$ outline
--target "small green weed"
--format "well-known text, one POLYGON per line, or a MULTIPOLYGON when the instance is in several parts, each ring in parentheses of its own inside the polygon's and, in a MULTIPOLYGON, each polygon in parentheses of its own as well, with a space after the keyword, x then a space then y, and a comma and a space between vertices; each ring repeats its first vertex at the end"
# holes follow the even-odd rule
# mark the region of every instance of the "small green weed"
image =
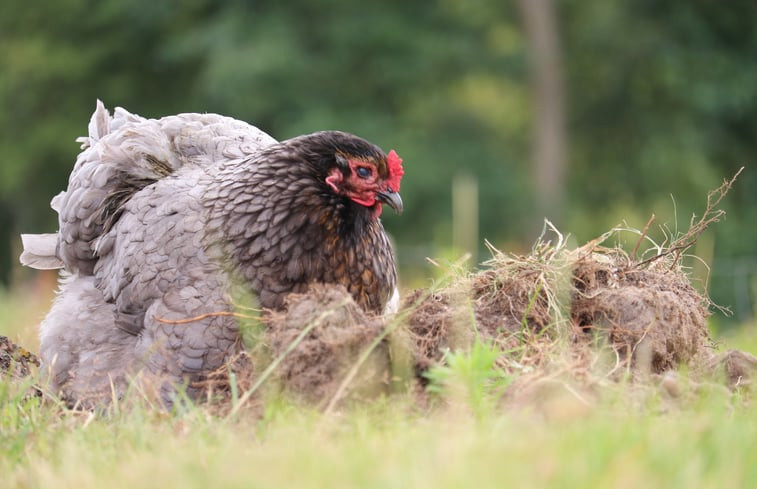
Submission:
POLYGON ((488 341, 476 340, 469 351, 445 352, 445 361, 441 364, 433 367, 424 374, 430 383, 427 389, 431 392, 441 396, 453 402, 462 402, 475 416, 479 418, 491 412, 497 400, 512 379, 496 364, 501 355, 501 350, 495 345, 488 341))

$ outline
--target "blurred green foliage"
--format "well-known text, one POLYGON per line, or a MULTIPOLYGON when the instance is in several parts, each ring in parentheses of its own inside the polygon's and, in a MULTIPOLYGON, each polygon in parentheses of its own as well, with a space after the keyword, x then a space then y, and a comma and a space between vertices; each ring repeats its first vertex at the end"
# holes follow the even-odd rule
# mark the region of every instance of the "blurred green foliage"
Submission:
MULTIPOLYGON (((391 0, 370 3, 341 0, 243 1, 65 0, 29 2, 4 0, 0 6, 0 183, 0 269, 6 282, 18 248, 18 232, 45 232, 55 228, 54 214, 47 208, 50 198, 63 188, 79 147, 72 140, 83 134, 96 98, 150 118, 180 112, 217 112, 247 120, 280 139, 328 128, 348 130, 398 152, 407 161, 403 189, 406 211, 402 218, 386 217, 386 225, 397 239, 402 266, 412 266, 424 255, 435 256, 449 247, 452 235, 450 184, 456 174, 468 173, 479 179, 481 236, 506 249, 526 249, 543 217, 534 213, 529 161, 533 116, 526 42, 515 3, 486 0, 391 0)), ((752 0, 735 0, 726 4, 705 0, 651 1, 565 0, 556 2, 568 107, 568 178, 559 227, 584 242, 622 220, 641 228, 653 212, 672 228, 686 226, 692 212, 702 212, 707 192, 744 165, 748 167, 725 203, 729 220, 710 231, 714 237, 712 296, 744 317, 753 314, 757 269, 757 183, 754 164, 757 140, 757 4, 752 0)))

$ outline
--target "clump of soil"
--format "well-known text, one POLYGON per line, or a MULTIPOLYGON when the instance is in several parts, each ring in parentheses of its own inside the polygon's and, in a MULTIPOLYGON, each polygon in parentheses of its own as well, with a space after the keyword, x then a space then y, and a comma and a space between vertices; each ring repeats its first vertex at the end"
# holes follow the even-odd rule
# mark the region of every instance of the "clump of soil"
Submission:
POLYGON ((495 342, 504 353, 518 347, 527 337, 544 333, 551 319, 554 298, 551 281, 558 282, 555 270, 550 269, 550 262, 529 257, 509 257, 500 253, 488 263, 489 269, 472 274, 457 277, 447 286, 432 292, 422 289, 417 290, 407 297, 402 306, 407 313, 407 326, 414 343, 415 370, 422 379, 422 373, 430 367, 443 361, 444 351, 466 348, 477 338, 495 342))
POLYGON ((433 292, 423 289, 417 289, 408 296, 404 301, 401 309, 409 312, 408 322, 416 373, 419 375, 433 365, 441 362, 445 351, 467 346, 473 337, 471 328, 466 327, 464 316, 464 305, 451 299, 451 294, 443 290, 433 292))
MULTIPOLYGON (((9 378, 12 382, 19 383, 24 380, 34 376, 40 365, 40 360, 35 354, 16 344, 5 336, 0 335, 0 378, 9 378)), ((40 397, 43 391, 36 386, 27 384, 26 389, 25 397, 40 397)))
POLYGON ((704 370, 713 374, 722 376, 728 386, 733 389, 751 386, 757 377, 757 357, 749 353, 736 350, 729 350, 724 353, 717 355, 713 355, 710 359, 704 366, 704 370))
POLYGON ((623 360, 631 360, 634 365, 658 373, 688 363, 704 353, 711 344, 706 325, 709 300, 693 288, 684 273, 677 267, 671 268, 664 262, 655 262, 647 266, 638 266, 625 253, 615 250, 608 254, 593 253, 577 260, 573 278, 573 290, 570 314, 574 326, 584 335, 604 334, 623 360))
POLYGON ((40 362, 37 356, 24 348, 14 343, 9 338, 0 335, 0 375, 4 376, 8 376, 12 379, 19 380, 30 376, 36 368, 40 367, 40 362))
POLYGON ((536 334, 543 331, 550 321, 550 305, 548 292, 544 287, 545 270, 535 262, 514 260, 510 260, 503 263, 499 263, 492 268, 475 275, 473 279, 471 292, 478 331, 486 338, 495 338, 509 336, 522 331, 525 325, 536 334))
MULTIPOLYGON (((290 295, 287 299, 284 312, 273 313, 267 321, 267 338, 269 342, 273 358, 282 361, 274 374, 289 394, 310 402, 327 402, 335 396, 352 369, 357 366, 361 357, 384 331, 384 322, 379 318, 369 316, 357 305, 343 286, 313 285, 307 293, 290 295)), ((379 343, 371 352, 352 380, 348 382, 351 396, 373 396, 386 390, 389 384, 390 364, 387 344, 379 343)))
POLYGON ((374 397, 388 389, 390 372, 389 347, 384 341, 376 341, 384 332, 385 323, 382 318, 368 315, 361 309, 343 286, 315 284, 305 293, 288 295, 282 311, 268 311, 261 317, 263 332, 257 336, 251 349, 241 349, 227 364, 191 386, 204 394, 200 397, 222 412, 228 410, 234 399, 252 393, 252 397, 244 402, 260 412, 264 397, 262 391, 271 392, 272 385, 292 398, 314 404, 320 404, 344 398, 374 397))

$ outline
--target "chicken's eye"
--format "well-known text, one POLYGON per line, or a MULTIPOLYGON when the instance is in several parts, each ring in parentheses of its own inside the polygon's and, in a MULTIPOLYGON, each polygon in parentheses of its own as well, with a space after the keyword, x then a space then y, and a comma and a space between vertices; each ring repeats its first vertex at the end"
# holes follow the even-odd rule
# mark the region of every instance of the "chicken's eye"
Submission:
POLYGON ((357 167, 356 171, 357 175, 361 178, 367 178, 371 176, 372 174, 371 170, 367 167, 357 167))

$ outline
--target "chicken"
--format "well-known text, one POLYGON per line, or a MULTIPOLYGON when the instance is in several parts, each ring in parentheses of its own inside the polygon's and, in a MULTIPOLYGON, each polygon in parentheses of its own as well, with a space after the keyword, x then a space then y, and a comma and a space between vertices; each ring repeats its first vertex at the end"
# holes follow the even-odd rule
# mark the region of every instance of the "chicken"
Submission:
POLYGON ((59 231, 55 234, 23 236, 22 264, 38 268, 63 268, 58 296, 40 327, 41 361, 50 373, 51 386, 70 402, 95 406, 123 393, 133 378, 157 389, 164 403, 170 406, 180 388, 195 396, 191 385, 219 367, 239 347, 239 326, 232 314, 240 297, 254 297, 256 307, 280 309, 287 294, 305 292, 311 283, 342 284, 366 311, 377 314, 388 312, 398 304, 397 279, 392 248, 379 218, 383 203, 401 213, 400 182, 403 172, 401 159, 356 136, 338 131, 319 132, 279 142, 247 123, 213 114, 183 114, 149 121, 117 107, 112 117, 99 101, 66 189, 50 203, 59 214, 59 231))

